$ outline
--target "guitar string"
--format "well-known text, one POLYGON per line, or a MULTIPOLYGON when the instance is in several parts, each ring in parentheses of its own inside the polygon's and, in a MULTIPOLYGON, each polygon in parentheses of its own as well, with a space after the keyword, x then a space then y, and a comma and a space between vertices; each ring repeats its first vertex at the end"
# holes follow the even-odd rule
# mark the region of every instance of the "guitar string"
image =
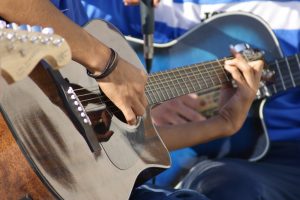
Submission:
MULTIPOLYGON (((103 103, 112 102, 110 100, 106 101, 101 100, 103 101, 101 101, 99 98, 99 97, 96 97, 90 100, 99 100, 99 103, 103 103)), ((112 106, 108 107, 109 109, 114 108, 116 108, 116 106, 112 106)), ((104 95, 100 95, 100 97, 102 96, 103 98, 104 95)), ((86 100, 82 100, 84 101, 88 101, 87 98, 86 100)), ((118 112, 120 112, 119 108, 117 111, 118 112)), ((297 78, 297 80, 300 80, 300 78, 297 78)), ((94 107, 93 109, 97 108, 98 107, 94 107)), ((112 109, 111 112, 114 112, 115 113, 112 109)), ((94 94, 93 92, 92 94, 94 94)), ((215 99, 217 99, 216 97, 215 99)))
MULTIPOLYGON (((91 92, 87 93, 84 93, 77 96, 80 97, 81 97, 95 94, 91 92)), ((95 97, 91 99, 84 99, 83 102, 91 100, 93 100, 98 97, 95 97)), ((170 88, 168 88, 164 87, 163 89, 167 91, 166 93, 172 89, 170 88)), ((204 89, 208 89, 206 88, 197 87, 196 89, 199 90, 204 89)), ((146 93, 148 93, 148 96, 151 91, 152 93, 152 90, 146 90, 146 93)), ((94 90, 92 91, 98 91, 98 88, 96 87, 92 89, 94 90)), ((195 89, 195 87, 191 88, 193 87, 189 87, 186 89, 190 90, 188 89, 195 89)), ((190 81, 194 81, 195 80, 194 78, 190 78, 190 81)), ((210 85, 212 89, 213 86, 217 86, 215 85, 210 85)), ((76 92, 79 91, 75 89, 74 91, 76 92)), ((102 97, 105 95, 100 95, 100 97, 102 97)), ((175 86, 177 85, 179 84, 175 84, 175 86)), ((81 90, 80 88, 79 90, 81 90)), ((221 86, 221 83, 220 84, 221 86)))
MULTIPOLYGON (((85 90, 83 89, 75 89, 74 91, 85 90)), ((188 73, 187 76, 190 77, 191 73, 188 73)), ((197 75, 199 74, 192 73, 192 75, 197 75)), ((149 88, 149 85, 147 85, 146 84, 146 89, 147 87, 148 86, 149 88)), ((150 92, 153 90, 146 90, 150 92)), ((179 79, 185 78, 187 77, 183 77, 179 79)), ((177 84, 174 85, 177 86, 177 84)), ((98 89, 94 90, 95 91, 98 89)), ((282 62, 284 62, 283 60, 282 62)), ((286 80, 285 82, 287 82, 286 80)), ((157 89, 156 87, 155 89, 157 89)), ((220 74, 219 73, 219 75, 220 75, 220 74)), ((222 75, 223 75, 223 74, 222 73, 222 75)), ((284 76, 284 78, 285 78, 285 77, 284 76)))
MULTIPOLYGON (((165 88, 166 87, 166 83, 170 83, 170 78, 166 77, 158 77, 161 79, 157 80, 150 79, 154 76, 151 75, 150 74, 148 83, 146 86, 146 90, 148 90, 150 92, 152 91, 151 88, 157 86, 154 84, 157 84, 159 86, 164 86, 161 88, 165 88), (162 80, 166 80, 168 82, 163 82, 162 80), (150 89, 147 89, 148 87, 150 89)), ((191 76, 196 76, 198 77, 200 75, 201 77, 205 75, 203 74, 207 74, 210 72, 202 72, 205 70, 201 70, 202 73, 196 73, 192 71, 189 72, 182 75, 178 78, 172 78, 174 79, 173 82, 179 80, 186 80, 186 78, 187 78, 191 79, 191 76)), ((220 73, 216 73, 213 76, 210 74, 213 78, 218 78, 216 79, 220 80, 220 76, 228 76, 227 73, 224 72, 224 70, 220 71, 220 69, 218 70, 220 73)), ((204 77, 204 80, 202 83, 206 82, 205 86, 210 81, 205 81, 206 80, 204 77)), ((199 80, 198 78, 195 77, 192 77, 198 79, 195 81, 203 81, 203 80, 199 80)), ((152 90, 162 89, 158 87, 157 87, 152 90)), ((178 83, 173 86, 180 86, 178 83)), ((216 81, 214 82, 218 82, 220 81, 216 81)), ((164 73, 163 75, 165 75, 164 73)), ((210 82, 212 82, 211 80, 210 82)), ((182 84, 181 82, 180 84, 182 84)), ((169 84, 168 86, 170 86, 169 84)))
MULTIPOLYGON (((83 100, 84 101, 94 100, 98 98, 99 98, 99 97, 95 97, 95 98, 83 100)), ((280 60, 282 61, 278 61, 281 62, 286 62, 284 60, 280 60)), ((107 101, 101 101, 104 103, 109 102, 107 101)), ((105 95, 101 95, 100 96, 101 99, 101 96, 103 97, 105 95)), ((191 65, 192 67, 194 66, 192 65, 191 65)), ((94 93, 89 93, 92 94, 94 93)), ((85 94, 88 95, 90 94, 85 94)), ((194 73, 193 75, 195 75, 194 73)), ((295 80, 297 80, 296 78, 295 80)), ((208 71, 208 73, 209 73, 209 72, 208 71)), ((219 78, 219 77, 218 76, 218 78, 219 78)), ((109 99, 109 101, 110 101, 110 100, 109 99)))
MULTIPOLYGON (((197 77, 190 77, 191 73, 190 73, 188 74, 184 77, 183 77, 180 79, 185 78, 189 78, 190 82, 196 81, 197 82, 199 81, 194 79, 197 79, 197 77)), ((148 88, 146 85, 146 91, 148 92, 152 92, 153 90, 151 89, 151 85, 149 86, 148 84, 148 88)), ((166 88, 166 86, 164 83, 163 88, 154 88, 154 90, 160 89, 164 89, 167 90, 171 88, 166 88)), ((74 89, 74 91, 77 91, 75 92, 82 90, 86 90, 84 89, 74 89)), ((181 85, 178 85, 182 83, 178 83, 173 85, 176 86, 174 87, 179 86, 181 85)), ((192 75, 196 76, 199 74, 192 73, 192 75)), ((214 86, 213 84, 209 84, 210 87, 214 86)), ((97 91, 97 88, 92 88, 96 90, 92 90, 94 91, 97 91)), ((187 88, 188 90, 192 88, 193 87, 189 87, 187 88)), ((169 85, 168 85, 169 87, 171 86, 169 85)), ((220 82, 219 84, 221 84, 220 82)), ((200 87, 199 89, 201 89, 200 87)), ((85 95, 87 95, 86 93, 85 95)), ((78 96, 80 96, 79 94, 78 96)))

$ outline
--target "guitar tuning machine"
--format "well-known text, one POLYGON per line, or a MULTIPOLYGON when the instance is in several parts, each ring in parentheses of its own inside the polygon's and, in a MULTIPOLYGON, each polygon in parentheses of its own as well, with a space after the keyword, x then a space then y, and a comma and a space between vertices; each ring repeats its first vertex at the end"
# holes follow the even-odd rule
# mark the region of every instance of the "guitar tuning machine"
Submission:
POLYGON ((27 24, 21 24, 18 29, 21 30, 28 31, 26 32, 31 32, 31 26, 27 24))
POLYGON ((49 27, 46 27, 42 29, 41 33, 45 34, 46 35, 53 35, 54 33, 54 32, 53 28, 49 27))
POLYGON ((251 48, 249 44, 245 43, 239 43, 235 45, 230 45, 230 49, 233 54, 236 53, 241 53, 246 60, 250 61, 255 60, 262 59, 264 54, 265 54, 264 52, 259 50, 259 51, 252 48, 251 48), (250 58, 252 59, 249 59, 250 58))
POLYGON ((231 45, 230 44, 230 48, 232 51, 240 53, 246 50, 246 49, 250 49, 250 45, 246 43, 237 43, 239 44, 231 45))
POLYGON ((15 23, 9 23, 11 24, 7 24, 6 27, 7 29, 18 30, 18 25, 15 23))
POLYGON ((0 20, 0 29, 2 29, 6 28, 7 23, 3 20, 0 20))
MULTIPOLYGON (((54 32, 53 28, 49 27, 42 28, 44 27, 37 25, 31 26, 27 24, 23 24, 19 25, 15 23, 13 23, 7 24, 5 20, 0 20, 0 35, 0 40, 4 39, 6 40, 13 41, 17 40, 23 42, 25 42, 30 41, 30 42, 35 44, 40 43, 44 45, 48 45, 51 44, 57 47, 61 46, 64 42, 65 40, 62 38, 57 38, 54 36, 54 32), (1 31, 2 29, 15 30, 22 30, 27 32, 40 33, 42 33, 38 35, 32 34, 32 35, 24 33, 25 32, 16 33, 9 31, 1 31)), ((12 47, 8 49, 12 50, 12 47)))

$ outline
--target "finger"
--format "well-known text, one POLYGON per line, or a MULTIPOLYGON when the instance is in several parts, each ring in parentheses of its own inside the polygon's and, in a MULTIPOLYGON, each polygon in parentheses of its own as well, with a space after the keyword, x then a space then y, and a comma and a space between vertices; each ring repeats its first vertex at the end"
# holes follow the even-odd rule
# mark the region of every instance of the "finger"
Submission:
POLYGON ((262 60, 259 60, 255 61, 249 62, 249 64, 253 69, 255 73, 255 77, 258 81, 259 80, 261 79, 262 72, 264 67, 264 62, 262 60))
POLYGON ((139 99, 142 105, 146 108, 148 105, 148 101, 146 97, 146 95, 141 95, 140 99, 139 99))
POLYGON ((173 114, 172 117, 171 116, 168 120, 170 124, 174 125, 183 124, 188 122, 188 120, 187 120, 184 118, 183 118, 176 114, 173 114))
POLYGON ((191 109, 193 108, 187 106, 182 103, 180 104, 178 104, 177 108, 176 106, 176 111, 178 114, 179 115, 184 118, 188 120, 186 121, 198 121, 206 119, 203 117, 205 116, 203 116, 194 109, 191 109))
POLYGON ((160 1, 161 0, 153 0, 153 4, 156 8, 157 7, 160 1))
POLYGON ((191 93, 193 94, 189 94, 185 96, 182 100, 183 103, 189 107, 195 109, 195 110, 199 109, 200 101, 201 101, 197 94, 195 93, 191 93))
POLYGON ((230 73, 232 77, 235 81, 237 85, 237 86, 241 88, 246 86, 247 84, 243 76, 237 67, 229 65, 224 65, 225 70, 229 72, 230 73))
POLYGON ((145 107, 141 102, 137 101, 133 104, 132 109, 136 116, 143 116, 145 112, 145 107))
POLYGON ((139 4, 139 0, 123 0, 124 5, 127 5, 125 6, 130 5, 138 5, 139 4))
POLYGON ((227 61, 224 63, 233 66, 235 66, 241 71, 243 76, 247 83, 251 88, 255 87, 256 80, 254 71, 253 69, 247 62, 243 57, 241 54, 237 53, 235 56, 236 58, 232 60, 227 61))
POLYGON ((123 106, 119 106, 119 107, 123 114, 128 124, 133 125, 135 125, 137 122, 136 115, 132 108, 123 106))

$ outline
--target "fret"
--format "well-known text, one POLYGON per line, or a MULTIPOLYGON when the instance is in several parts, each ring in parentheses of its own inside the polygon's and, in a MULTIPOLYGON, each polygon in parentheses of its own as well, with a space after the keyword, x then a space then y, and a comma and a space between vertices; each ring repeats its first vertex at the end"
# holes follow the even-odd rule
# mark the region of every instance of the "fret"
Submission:
POLYGON ((149 99, 148 102, 149 104, 153 104, 158 102, 156 98, 156 95, 154 94, 154 90, 146 90, 145 92, 148 99, 149 99))
POLYGON ((193 81, 188 81, 191 83, 192 87, 192 88, 194 92, 198 90, 194 87, 196 86, 191 82, 193 82, 197 81, 197 78, 193 72, 192 68, 193 69, 194 68, 190 67, 188 68, 187 69, 188 74, 191 74, 192 77, 189 77, 191 78, 189 79, 193 81), (193 76, 194 79, 192 79, 193 76))
POLYGON ((153 95, 155 102, 160 102, 159 96, 157 91, 155 87, 153 88, 155 89, 151 90, 151 91, 153 95))
POLYGON ((296 86, 300 86, 300 67, 298 54, 297 53, 294 57, 294 61, 292 65, 294 70, 292 74, 293 74, 296 85, 296 86))
MULTIPOLYGON (((217 70, 217 69, 214 68, 214 66, 212 66, 214 71, 217 76, 217 78, 219 82, 220 85, 222 82, 222 81, 217 70)), ((218 68, 222 68, 220 64, 218 68)))
MULTIPOLYGON (((171 79, 174 80, 175 81, 172 81, 174 89, 175 89, 175 96, 173 95, 174 96, 170 97, 168 94, 169 99, 172 98, 176 97, 177 96, 178 96, 182 95, 183 91, 182 91, 181 87, 177 87, 176 85, 180 84, 178 80, 175 76, 175 74, 173 78, 173 79, 172 78, 171 74, 170 76, 171 72, 170 74, 169 72, 168 77, 171 79), (180 88, 181 90, 181 92, 177 89, 180 88)), ((171 88, 173 87, 169 85, 170 90, 171 88)))
POLYGON ((286 61, 287 57, 283 57, 285 58, 278 60, 278 63, 280 68, 284 83, 285 83, 285 90, 290 89, 288 88, 292 88, 294 87, 293 83, 289 69, 288 65, 287 65, 288 63, 286 61))
POLYGON ((191 89, 193 88, 193 84, 191 80, 190 79, 188 71, 189 67, 187 68, 183 68, 184 74, 186 76, 182 76, 183 78, 184 83, 187 85, 188 94, 189 93, 195 92, 191 89))
MULTIPOLYGON (((161 93, 164 100, 169 99, 170 99, 170 97, 167 91, 166 90, 168 89, 166 89, 161 86, 162 87, 158 87, 160 91, 160 93, 161 93), (167 97, 165 95, 166 93, 167 97)), ((164 79, 163 80, 162 76, 158 76, 158 82, 159 80, 162 84, 164 79)))
POLYGON ((204 88, 209 88, 209 87, 203 75, 201 69, 200 71, 200 67, 196 67, 197 71, 198 71, 200 76, 201 76, 201 78, 204 82, 206 87, 204 88))
POLYGON ((200 80, 201 76, 199 76, 197 68, 197 65, 195 64, 194 63, 190 69, 189 69, 192 75, 193 79, 193 84, 194 82, 193 87, 194 91, 196 92, 202 89, 202 81, 200 84, 201 78, 200 80))
MULTIPOLYGON (((277 70, 279 74, 278 73, 279 76, 284 90, 286 90, 286 88, 285 84, 283 80, 282 74, 277 60, 275 62, 277 70)), ((277 82, 276 83, 277 85, 277 82)))
POLYGON ((219 67, 215 64, 217 63, 210 63, 209 65, 209 69, 208 67, 210 74, 210 76, 213 80, 215 86, 217 86, 221 84, 218 74, 216 72, 216 68, 219 67))
POLYGON ((212 86, 216 85, 213 80, 212 77, 207 68, 207 66, 205 63, 203 66, 206 71, 207 76, 209 76, 210 81, 211 79, 212 85, 212 86))
MULTIPOLYGON (((178 96, 185 94, 185 93, 182 87, 175 87, 175 88, 177 92, 178 96), (181 92, 176 89, 179 88, 180 88, 181 92)), ((178 82, 174 85, 176 85, 176 84, 180 86, 181 85, 179 81, 179 78, 174 75, 175 79, 176 82, 178 82)))
POLYGON ((300 71, 300 66, 298 54, 295 55, 299 69, 300 71))
POLYGON ((192 83, 193 81, 193 77, 191 76, 195 75, 191 72, 190 68, 191 70, 191 67, 188 67, 184 69, 186 77, 185 76, 184 83, 185 81, 188 86, 189 93, 193 93, 192 92, 197 90, 194 88, 194 84, 192 83))
POLYGON ((296 85, 294 80, 293 77, 290 66, 288 60, 287 56, 285 59, 285 61, 287 65, 288 70, 290 77, 290 79, 292 82, 293 87, 297 86, 296 85))
POLYGON ((183 91, 184 91, 183 94, 180 95, 186 94, 190 93, 189 86, 188 87, 186 80, 184 79, 186 78, 181 75, 184 73, 181 73, 186 71, 180 70, 182 71, 176 70, 173 72, 177 77, 180 77, 177 79, 179 83, 179 88, 180 86, 183 91))
POLYGON ((151 76, 149 77, 149 81, 147 81, 153 84, 147 84, 147 86, 146 90, 150 92, 151 92, 152 96, 154 97, 153 100, 154 103, 161 102, 160 95, 158 93, 157 88, 160 88, 161 86, 159 80, 158 80, 161 73, 159 73, 155 76, 151 76))
POLYGON ((194 75, 196 83, 197 83, 195 91, 199 91, 199 90, 203 89, 203 79, 201 75, 202 74, 198 72, 198 69, 196 64, 192 65, 195 67, 191 68, 191 70, 194 75))
MULTIPOLYGON (((167 97, 168 95, 169 99, 173 98, 177 95, 173 93, 173 88, 174 86, 176 91, 176 84, 172 81, 175 80, 176 80, 176 76, 172 77, 171 74, 173 73, 165 73, 168 75, 165 77, 169 78, 166 80, 170 80, 172 84, 172 87, 170 84, 166 83, 166 84, 169 89, 166 89, 167 97), (169 93, 168 91, 170 91, 170 95, 169 93)), ((167 98, 166 99, 167 101, 167 98)))
POLYGON ((152 105, 154 102, 153 94, 148 91, 144 92, 146 93, 146 96, 148 104, 152 105))
POLYGON ((223 81, 225 82, 229 82, 230 80, 228 77, 227 73, 224 68, 224 62, 222 65, 219 59, 218 61, 217 59, 219 66, 221 66, 220 68, 221 70, 221 74, 223 75, 222 78, 223 76, 226 80, 223 81))

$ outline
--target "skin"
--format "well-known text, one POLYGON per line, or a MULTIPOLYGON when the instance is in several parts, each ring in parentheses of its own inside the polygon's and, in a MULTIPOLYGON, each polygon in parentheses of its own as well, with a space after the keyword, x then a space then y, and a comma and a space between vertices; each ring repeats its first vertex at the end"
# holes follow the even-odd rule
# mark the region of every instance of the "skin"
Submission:
MULTIPOLYGON (((124 4, 127 5, 138 5, 140 1, 141 0, 123 0, 124 4)), ((153 0, 153 4, 155 7, 158 6, 158 5, 160 1, 161 0, 153 0)))
POLYGON ((200 114, 197 110, 201 104, 201 100, 199 99, 197 94, 193 93, 194 94, 190 94, 179 97, 165 102, 155 107, 151 110, 151 114, 153 121, 154 124, 158 126, 169 125, 175 125, 187 123, 192 122, 205 120, 206 118, 200 114))

